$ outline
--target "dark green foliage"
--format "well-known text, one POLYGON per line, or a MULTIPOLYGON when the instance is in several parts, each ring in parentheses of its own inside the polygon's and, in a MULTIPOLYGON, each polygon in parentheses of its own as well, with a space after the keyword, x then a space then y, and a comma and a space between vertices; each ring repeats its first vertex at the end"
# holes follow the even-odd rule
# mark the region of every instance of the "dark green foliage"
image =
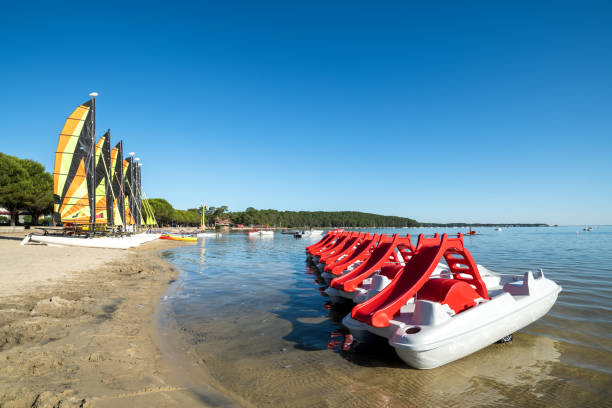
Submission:
POLYGON ((37 223, 39 215, 51 212, 53 205, 53 180, 51 176, 40 163, 27 159, 20 159, 16 157, 0 153, 0 205, 11 212, 11 226, 16 224, 18 211, 25 211, 29 212, 34 223, 37 223))
POLYGON ((17 216, 17 211, 23 208, 28 192, 31 188, 31 181, 26 170, 22 165, 17 157, 6 155, 0 152, 0 205, 8 210, 11 214, 10 221, 11 225, 15 225, 17 216))
POLYGON ((296 227, 325 227, 329 228, 338 227, 412 227, 421 225, 416 221, 408 218, 393 216, 387 216, 375 214, 351 211, 331 211, 327 212, 321 211, 314 212, 308 211, 279 211, 271 209, 259 210, 249 207, 243 212, 233 212, 228 214, 233 223, 248 225, 261 225, 280 226, 289 228, 296 227))
POLYGON ((157 223, 161 226, 175 224, 198 226, 200 218, 199 209, 180 210, 174 209, 170 203, 167 200, 159 198, 147 199, 153 210, 157 223))
POLYGON ((150 205, 153 210, 156 219, 159 225, 164 225, 172 222, 174 215, 174 210, 170 203, 164 199, 158 198, 155 198, 146 200, 150 205))
POLYGON ((50 173, 46 172, 44 166, 37 162, 27 159, 19 160, 28 173, 31 184, 31 188, 23 208, 30 213, 33 225, 37 225, 39 216, 43 214, 47 214, 53 212, 53 179, 50 173))

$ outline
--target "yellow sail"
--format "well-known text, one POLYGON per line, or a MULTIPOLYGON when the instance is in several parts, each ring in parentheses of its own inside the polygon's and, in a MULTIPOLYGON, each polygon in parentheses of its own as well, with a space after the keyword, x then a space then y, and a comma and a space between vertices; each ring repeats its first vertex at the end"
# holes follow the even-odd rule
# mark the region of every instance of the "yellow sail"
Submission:
POLYGON ((124 197, 123 190, 123 186, 121 182, 122 176, 122 161, 121 159, 123 155, 122 151, 123 149, 121 141, 111 150, 110 167, 111 180, 110 185, 114 195, 112 204, 113 218, 113 225, 124 225, 124 216, 123 207, 124 203, 123 198, 124 197))
POLYGON ((108 202, 110 190, 107 190, 108 178, 108 165, 106 162, 109 160, 104 156, 110 156, 110 135, 108 131, 97 141, 95 148, 95 166, 96 182, 95 197, 96 201, 95 206, 95 224, 108 224, 109 210, 108 202))
POLYGON ((54 217, 57 222, 89 223, 91 218, 90 205, 90 195, 91 187, 88 182, 91 147, 91 137, 93 130, 92 114, 91 110, 92 104, 91 100, 77 107, 67 119, 61 131, 55 155, 54 172, 54 217))
POLYGON ((123 160, 123 176, 124 192, 125 196, 124 200, 125 214, 125 225, 134 225, 135 221, 134 217, 132 213, 131 199, 132 195, 131 189, 130 178, 128 174, 130 164, 127 160, 123 160))

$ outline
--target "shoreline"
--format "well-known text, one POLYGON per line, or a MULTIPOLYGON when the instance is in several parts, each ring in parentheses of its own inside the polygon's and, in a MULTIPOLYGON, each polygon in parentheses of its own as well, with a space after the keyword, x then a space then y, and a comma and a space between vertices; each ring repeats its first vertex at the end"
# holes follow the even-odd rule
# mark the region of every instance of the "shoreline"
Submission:
POLYGON ((179 269, 177 279, 169 285, 158 305, 154 318, 158 346, 166 360, 175 378, 202 401, 203 406, 218 406, 231 407, 235 406, 254 407, 251 403, 225 387, 214 378, 204 359, 196 353, 191 344, 185 339, 172 308, 172 299, 180 291, 183 281, 181 275, 184 271, 179 269))
POLYGON ((60 406, 65 407, 143 407, 156 405, 190 407, 205 406, 204 401, 177 381, 173 369, 160 350, 156 328, 157 309, 162 296, 180 272, 158 255, 161 251, 185 245, 181 242, 156 240, 128 250, 111 250, 92 248, 76 251, 71 247, 49 247, 42 245, 18 246, 23 234, 1 234, 0 239, 0 257, 9 260, 10 266, 0 272, 0 287, 9 287, 0 293, 0 407, 60 406), (92 266, 88 268, 77 267, 84 264, 92 266), (41 281, 40 276, 52 279, 41 281))

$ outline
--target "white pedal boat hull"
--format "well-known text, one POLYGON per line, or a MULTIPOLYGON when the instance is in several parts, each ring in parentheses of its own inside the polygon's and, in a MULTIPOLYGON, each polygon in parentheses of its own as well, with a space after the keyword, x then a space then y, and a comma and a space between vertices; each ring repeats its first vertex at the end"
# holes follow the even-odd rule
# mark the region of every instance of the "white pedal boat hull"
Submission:
POLYGON ((386 338, 401 359, 409 365, 418 369, 428 369, 435 368, 459 359, 480 350, 525 327, 542 317, 552 308, 562 288, 541 274, 536 279, 529 271, 521 282, 506 283, 501 290, 490 289, 491 299, 463 312, 453 315, 441 304, 424 300, 411 299, 391 321, 388 327, 377 328, 353 319, 350 314, 343 319, 343 323, 359 341, 368 341, 374 335, 386 338))

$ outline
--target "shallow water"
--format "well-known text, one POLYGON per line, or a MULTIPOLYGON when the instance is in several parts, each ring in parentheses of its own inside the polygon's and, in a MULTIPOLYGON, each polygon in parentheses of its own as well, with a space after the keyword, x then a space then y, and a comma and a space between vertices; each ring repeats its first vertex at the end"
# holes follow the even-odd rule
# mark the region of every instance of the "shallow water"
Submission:
MULTIPOLYGON (((498 232, 491 228, 481 228, 482 235, 464 237, 465 242, 476 262, 499 273, 521 273, 539 268, 564 288, 548 315, 516 334, 511 344, 495 344, 460 360, 433 370, 415 370, 406 366, 384 342, 375 346, 354 343, 339 321, 350 310, 330 306, 315 273, 306 265, 304 247, 316 241, 278 234, 271 238, 248 238, 242 234, 230 234, 164 252, 166 259, 181 269, 181 276, 160 306, 161 346, 173 361, 186 384, 211 405, 293 406, 419 407, 428 406, 489 406, 493 404, 512 406, 611 406, 612 394, 612 258, 612 227, 596 227, 588 233, 577 227, 552 227, 548 228, 508 228, 498 232)), ((412 234, 414 244, 419 233, 456 233, 458 229, 422 229, 370 230, 377 232, 412 234)))

